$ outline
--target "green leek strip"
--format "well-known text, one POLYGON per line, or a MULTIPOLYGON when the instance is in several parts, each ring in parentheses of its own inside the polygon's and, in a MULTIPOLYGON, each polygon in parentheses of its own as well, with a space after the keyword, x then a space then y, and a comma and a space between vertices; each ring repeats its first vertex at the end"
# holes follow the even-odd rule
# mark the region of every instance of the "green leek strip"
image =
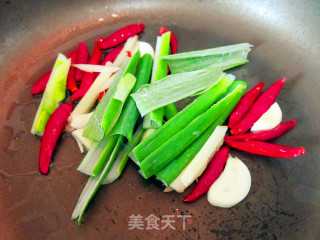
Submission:
MULTIPOLYGON (((109 71, 105 73, 100 73, 91 86, 88 90, 87 92, 77 105, 73 111, 71 115, 77 115, 87 113, 92 107, 96 101, 100 92, 101 92, 101 88, 106 84, 106 81, 109 82, 111 81, 111 75, 112 75, 111 71, 109 71)), ((113 63, 108 62, 105 66, 116 67, 121 67, 121 65, 124 59, 123 55, 127 56, 127 51, 133 52, 132 51, 137 44, 138 37, 136 36, 128 39, 125 44, 123 48, 113 63)))
MULTIPOLYGON (((140 114, 132 97, 129 96, 125 104, 124 108, 118 121, 116 125, 110 134, 120 134, 125 136, 129 142, 132 142, 132 138, 134 127, 135 126, 140 114)), ((153 60, 152 56, 150 54, 146 54, 141 58, 136 75, 137 80, 135 85, 132 91, 133 93, 137 91, 143 84, 147 84, 149 81, 151 73, 153 60)))
POLYGON ((207 130, 197 139, 181 154, 177 158, 172 161, 165 167, 156 174, 157 179, 161 181, 167 187, 177 178, 184 169, 196 155, 211 135, 217 126, 222 125, 230 114, 233 109, 244 94, 247 87, 246 83, 242 81, 235 81, 227 90, 223 97, 225 97, 234 90, 237 86, 242 85, 242 89, 235 97, 232 102, 207 130))
MULTIPOLYGON (((189 96, 197 96, 202 94, 209 90, 209 89, 213 87, 211 86, 207 88, 206 88, 203 90, 189 96)), ((231 80, 235 80, 235 76, 232 74, 227 74, 226 77, 231 80)))
POLYGON ((39 106, 31 129, 31 134, 42 136, 47 122, 52 114, 56 109, 61 101, 66 98, 66 83, 67 77, 71 63, 71 60, 66 58, 63 54, 59 54, 55 63, 51 74, 39 106))
POLYGON ((72 214, 71 220, 72 219, 77 219, 77 223, 80 224, 85 211, 91 200, 101 184, 109 172, 123 143, 124 137, 118 135, 118 140, 108 161, 99 175, 94 177, 92 175, 89 179, 85 187, 82 192, 75 208, 72 214))
POLYGON ((151 82, 153 83, 163 78, 163 77, 167 76, 167 60, 161 60, 159 59, 160 57, 168 55, 170 50, 170 38, 171 34, 169 31, 168 33, 161 35, 163 36, 158 36, 157 39, 155 54, 155 60, 152 71, 151 82))
POLYGON ((222 100, 215 104, 204 113, 199 116, 187 126, 154 151, 146 158, 140 163, 141 173, 146 179, 157 173, 164 167, 174 159, 181 153, 195 140, 223 113, 224 109, 230 105, 235 97, 235 96, 244 88, 240 86, 222 100))
POLYGON ((131 95, 133 97, 142 116, 154 110, 175 102, 205 89, 219 82, 220 79, 226 75, 222 72, 220 68, 212 68, 210 69, 204 69, 196 71, 186 73, 182 73, 168 76, 154 83, 147 85, 143 86, 135 93, 131 95))
MULTIPOLYGON (((134 100, 129 97, 124 106, 124 108, 117 123, 112 131, 111 135, 110 140, 107 145, 105 142, 104 144, 94 143, 93 147, 94 146, 101 146, 98 148, 94 147, 92 151, 96 151, 95 155, 90 154, 91 150, 88 153, 79 167, 78 170, 86 174, 93 176, 97 175, 101 170, 106 161, 111 153, 111 149, 115 146, 115 141, 111 141, 116 138, 119 134, 122 135, 131 141, 133 129, 136 123, 139 116, 139 113, 135 105, 134 100), (105 152, 109 153, 108 156, 105 152)), ((137 76, 137 80, 136 84, 132 90, 135 91, 143 84, 148 82, 150 77, 153 59, 149 54, 142 56, 137 76)), ((115 94, 116 96, 118 91, 121 84, 122 79, 118 85, 118 90, 116 90, 115 94)), ((112 122, 112 118, 114 118, 114 115, 110 115, 110 122, 112 122)), ((112 105, 112 100, 111 98, 108 108, 112 105)), ((132 74, 127 74, 126 77, 132 74)))
POLYGON ((148 137, 137 146, 130 155, 131 159, 132 159, 136 162, 141 162, 156 149, 159 147, 172 137, 183 129, 198 116, 206 111, 209 107, 213 105, 216 100, 223 94, 233 81, 233 79, 230 79, 226 76, 214 86, 206 92, 197 98, 190 104, 181 111, 174 117, 168 121, 160 128, 148 137))
POLYGON ((174 117, 178 112, 178 111, 174 104, 172 103, 173 104, 166 105, 164 108, 164 115, 167 120, 168 120, 174 117))
POLYGON ((204 50, 187 52, 161 57, 161 59, 167 59, 171 70, 171 74, 175 74, 184 72, 188 72, 206 68, 208 67, 217 66, 221 67, 223 71, 224 70, 244 64, 248 62, 247 56, 253 46, 248 43, 242 43, 233 45, 225 46, 209 49, 204 50))
MULTIPOLYGON (((121 79, 115 92, 108 105, 103 123, 103 127, 105 131, 107 136, 117 122, 119 118, 125 101, 136 81, 135 77, 132 74, 128 73, 121 79)), ((105 149, 103 149, 103 145, 95 144, 98 146, 96 151, 95 158, 92 158, 91 154, 83 160, 78 169, 80 171, 91 176, 95 176, 99 174, 108 158, 108 155, 104 154, 104 152, 111 153, 111 150, 114 146, 116 142, 112 141, 115 137, 113 134, 107 144, 105 149), (101 154, 99 157, 99 153, 101 154)))
POLYGON ((98 170, 102 168, 103 164, 110 156, 115 145, 117 141, 117 136, 105 136, 102 140, 98 142, 94 142, 91 147, 87 154, 85 156, 81 163, 78 167, 77 170, 85 174, 92 176, 96 176, 98 174, 94 174, 94 172, 99 172, 98 170))
MULTIPOLYGON (((171 32, 169 32, 164 34, 160 37, 157 37, 157 42, 155 54, 155 60, 152 73, 151 82, 153 83, 167 76, 167 67, 168 63, 167 60, 163 59, 159 59, 159 57, 164 56, 169 54, 170 46, 170 40, 171 32)), ((150 112, 146 118, 145 117, 143 127, 147 129, 152 128, 156 129, 160 127, 162 125, 164 112, 163 108, 158 108, 160 109, 154 109, 154 111, 150 112)))
POLYGON ((119 152, 109 173, 104 180, 102 184, 109 184, 115 181, 122 173, 126 165, 129 158, 129 153, 139 142, 142 136, 144 131, 143 132, 142 124, 136 131, 133 136, 132 143, 128 142, 125 145, 119 152))
POLYGON ((107 92, 101 100, 95 110, 86 127, 84 131, 83 136, 94 141, 99 141, 105 136, 104 131, 102 127, 104 117, 109 104, 111 99, 115 92, 117 88, 119 81, 128 73, 134 74, 140 59, 140 51, 137 51, 132 58, 126 57, 120 69, 116 74, 116 76, 112 84, 107 92))
POLYGON ((121 79, 115 92, 108 105, 104 115, 102 126, 106 136, 107 135, 108 135, 111 131, 117 122, 120 116, 123 106, 125 102, 136 82, 136 78, 132 74, 128 73, 121 79))

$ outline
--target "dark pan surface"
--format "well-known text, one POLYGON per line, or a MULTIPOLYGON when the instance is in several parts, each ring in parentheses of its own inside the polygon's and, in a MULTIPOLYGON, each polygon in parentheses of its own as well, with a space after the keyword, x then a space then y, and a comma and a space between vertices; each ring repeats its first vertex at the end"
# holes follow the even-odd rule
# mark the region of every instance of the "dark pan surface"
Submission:
POLYGON ((115 1, 8 0, 0 2, 0 216, 0 239, 196 239, 320 239, 320 187, 319 138, 320 100, 319 96, 320 16, 320 1, 278 1, 274 0, 250 1, 115 1), (73 139, 65 134, 55 153, 55 160, 48 177, 38 174, 38 155, 40 140, 28 133, 40 98, 31 97, 29 90, 33 82, 51 67, 58 52, 65 53, 82 41, 92 45, 93 40, 100 36, 105 36, 122 26, 140 22, 147 24, 142 40, 154 43, 157 30, 160 26, 166 26, 175 32, 180 42, 178 51, 194 50, 241 42, 250 42, 256 46, 250 55, 251 63, 232 71, 239 79, 247 80, 250 88, 259 81, 265 81, 267 86, 282 77, 287 77, 287 82, 277 101, 283 109, 284 120, 298 120, 297 128, 274 142, 292 146, 305 146, 308 154, 295 159, 272 159, 250 155, 236 151, 232 152, 246 163, 252 175, 252 188, 246 199, 232 209, 223 209, 210 206, 205 197, 193 204, 183 204, 181 198, 187 194, 162 193, 162 187, 155 180, 145 181, 138 175, 136 166, 129 164, 121 178, 110 186, 102 187, 92 203, 84 219, 85 223, 79 228, 69 219, 87 178, 75 170, 82 157, 73 139), (146 217, 152 214, 156 216, 174 215, 176 229, 152 230, 128 230, 129 217, 133 214, 146 217), (183 230, 182 220, 177 215, 192 215, 183 230))

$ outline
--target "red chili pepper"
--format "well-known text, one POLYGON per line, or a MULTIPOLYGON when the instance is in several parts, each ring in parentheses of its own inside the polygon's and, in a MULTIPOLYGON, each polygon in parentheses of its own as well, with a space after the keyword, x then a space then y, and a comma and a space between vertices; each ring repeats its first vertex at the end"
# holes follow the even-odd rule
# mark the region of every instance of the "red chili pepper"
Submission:
POLYGON ((255 154, 260 155, 279 158, 292 158, 296 157, 305 153, 305 149, 303 147, 293 148, 281 145, 273 144, 260 141, 238 141, 227 139, 225 139, 225 143, 230 147, 247 152, 255 154))
MULTIPOLYGON (((94 72, 86 72, 82 79, 80 87, 78 91, 73 94, 70 98, 72 101, 76 101, 81 100, 91 86, 94 81, 96 77, 96 73, 94 72)), ((102 55, 102 51, 98 45, 96 43, 95 46, 93 50, 93 52, 89 61, 88 64, 92 64, 96 65, 100 64, 101 57, 102 55)))
MULTIPOLYGON (((171 32, 170 40, 171 50, 171 54, 175 54, 177 53, 178 41, 177 37, 171 32)), ((164 27, 160 27, 159 32, 160 35, 162 35, 169 31, 168 29, 164 27)))
POLYGON ((252 106, 238 124, 232 128, 230 132, 233 135, 247 132, 262 115, 271 107, 282 88, 285 82, 285 78, 284 78, 272 84, 257 100, 256 100, 252 106))
POLYGON ((119 47, 112 49, 104 58, 101 64, 101 65, 105 65, 108 62, 114 62, 114 61, 119 54, 123 48, 125 46, 119 46, 119 47))
POLYGON ((36 94, 40 94, 44 92, 48 81, 50 77, 52 71, 50 69, 50 71, 41 76, 32 87, 30 90, 31 94, 36 95, 36 94))
MULTIPOLYGON (((78 87, 76 83, 75 76, 75 68, 72 66, 71 65, 68 73, 67 82, 67 88, 73 93, 77 91, 78 89, 78 87)), ((67 58, 71 58, 71 64, 75 64, 76 62, 77 52, 76 50, 72 50, 67 56, 67 58)))
POLYGON ((212 159, 209 163, 207 167, 196 185, 192 190, 190 194, 185 198, 182 200, 185 202, 191 202, 196 200, 209 191, 209 190, 212 185, 219 177, 223 171, 224 167, 229 155, 229 149, 227 146, 223 146, 220 150, 216 152, 212 159))
POLYGON ((296 124, 296 121, 292 120, 293 121, 288 121, 280 124, 276 127, 273 129, 254 132, 252 132, 230 136, 225 137, 226 140, 240 140, 244 141, 251 140, 261 141, 265 141, 277 138, 283 135, 287 132, 291 130, 296 124))
POLYGON ((105 90, 99 93, 98 101, 102 101, 101 100, 108 90, 108 89, 105 90))
MULTIPOLYGON (((77 53, 76 64, 86 64, 88 63, 88 59, 89 55, 87 47, 85 43, 81 42, 78 46, 77 53)), ((83 77, 85 72, 79 69, 75 69, 75 80, 77 81, 81 81, 83 77)))
POLYGON ((244 95, 233 110, 230 115, 228 127, 232 129, 240 121, 250 108, 253 104, 260 94, 263 88, 264 84, 264 82, 260 82, 244 95))
POLYGON ((71 102, 67 102, 56 109, 49 119, 46 125, 44 133, 42 138, 41 143, 39 158, 39 166, 40 172, 44 174, 48 174, 50 161, 57 142, 61 134, 65 128, 67 120, 73 109, 73 106, 71 102))
POLYGON ((119 45, 124 42, 129 38, 139 34, 142 33, 145 28, 145 25, 143 24, 133 24, 122 28, 113 33, 102 41, 97 41, 96 43, 101 47, 99 48, 106 49, 111 48, 119 45))

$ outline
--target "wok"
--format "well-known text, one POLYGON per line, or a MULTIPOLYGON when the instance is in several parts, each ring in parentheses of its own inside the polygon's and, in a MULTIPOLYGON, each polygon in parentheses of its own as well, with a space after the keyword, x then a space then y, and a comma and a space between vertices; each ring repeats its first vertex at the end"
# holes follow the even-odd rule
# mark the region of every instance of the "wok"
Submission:
POLYGON ((320 21, 320 1, 279 1, 275 0, 245 1, 154 1, 112 1, 10 0, 0 2, 0 115, 0 222, 0 239, 216 239, 320 239, 319 225, 320 221, 319 152, 320 108, 319 81, 320 31, 318 25, 320 21), (29 92, 31 85, 46 71, 50 69, 58 52, 66 52, 75 47, 82 40, 91 46, 96 37, 105 36, 124 25, 140 22, 147 24, 142 39, 155 45, 155 37, 159 26, 165 26, 173 30, 180 41, 178 52, 243 42, 249 42, 256 45, 249 57, 251 63, 231 71, 239 79, 247 81, 250 88, 259 81, 265 81, 267 86, 282 77, 287 77, 287 82, 277 101, 282 108, 285 120, 297 120, 297 126, 289 133, 273 142, 290 146, 304 146, 308 152, 303 156, 293 159, 274 159, 233 151, 231 155, 236 155, 246 163, 252 175, 252 187, 250 193, 241 203, 230 209, 217 208, 210 205, 204 197, 192 204, 185 204, 180 200, 186 194, 162 193, 162 185, 154 180, 145 181, 137 172, 137 168, 133 164, 129 164, 120 179, 111 185, 102 187, 92 202, 79 229, 70 219, 71 213, 88 178, 75 170, 82 157, 73 139, 67 135, 62 138, 55 153, 54 163, 48 176, 38 174, 38 155, 40 140, 29 133, 40 98, 33 98, 29 92), (129 230, 129 218, 132 214, 146 217, 152 214, 158 217, 171 214, 176 221, 172 224, 176 229, 150 230, 129 230), (190 215, 184 230, 181 215, 190 215))

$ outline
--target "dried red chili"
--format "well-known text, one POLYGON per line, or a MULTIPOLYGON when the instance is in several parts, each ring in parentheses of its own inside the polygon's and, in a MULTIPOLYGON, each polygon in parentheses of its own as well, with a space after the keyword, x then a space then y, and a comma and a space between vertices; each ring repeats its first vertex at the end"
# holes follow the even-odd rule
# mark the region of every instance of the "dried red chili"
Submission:
POLYGON ((240 140, 244 141, 251 140, 261 141, 265 141, 277 138, 283 135, 287 132, 291 130, 296 124, 296 121, 292 120, 293 121, 288 121, 280 124, 276 127, 273 129, 254 132, 252 132, 230 136, 225 137, 225 139, 230 140, 240 140))
POLYGON ((41 140, 41 144, 39 158, 39 166, 40 172, 44 174, 48 174, 49 170, 50 161, 57 142, 60 136, 65 128, 68 118, 73 110, 73 106, 71 102, 67 102, 56 109, 49 119, 46 125, 44 133, 41 140))
POLYGON ((244 95, 240 100, 236 106, 231 113, 229 119, 228 127, 231 128, 233 128, 243 117, 254 103, 255 100, 257 99, 261 92, 263 88, 264 84, 264 82, 260 82, 244 95))
POLYGON ((120 29, 113 33, 109 36, 101 41, 98 40, 96 43, 101 47, 99 48, 106 49, 111 48, 119 45, 124 42, 129 38, 139 34, 142 33, 145 28, 145 25, 143 24, 133 24, 129 25, 120 29))
POLYGON ((36 95, 36 94, 40 94, 44 92, 48 81, 50 77, 52 71, 51 70, 49 71, 40 77, 32 87, 30 90, 31 94, 36 95))
POLYGON ((190 194, 185 198, 182 200, 185 202, 191 202, 196 200, 209 191, 209 190, 212 185, 219 177, 223 171, 224 167, 225 164, 229 156, 229 149, 227 146, 223 146, 220 150, 216 152, 212 159, 209 163, 207 167, 199 179, 199 180, 196 185, 192 190, 190 194))
POLYGON ((123 48, 125 46, 120 46, 118 47, 117 47, 113 49, 106 55, 101 63, 101 65, 105 65, 108 62, 114 62, 114 61, 119 54, 123 48))
POLYGON ((285 82, 285 78, 284 78, 272 84, 257 100, 256 100, 252 106, 238 124, 232 128, 230 132, 233 135, 247 132, 253 125, 271 106, 275 101, 276 98, 280 92, 285 82))
MULTIPOLYGON (((72 101, 76 101, 81 100, 91 86, 94 81, 96 77, 96 73, 94 72, 86 72, 81 82, 81 84, 79 90, 73 94, 70 98, 72 101)), ((88 64, 92 64, 96 65, 100 64, 101 57, 102 55, 102 51, 100 47, 96 44, 93 50, 93 52, 88 63, 88 64)))
MULTIPOLYGON (((78 87, 75 78, 75 68, 71 65, 68 73, 67 82, 67 88, 73 93, 77 91, 78 89, 78 87)), ((76 50, 72 50, 66 57, 71 59, 71 64, 75 64, 76 62, 77 55, 77 51, 76 50)))
POLYGON ((230 147, 247 152, 255 154, 260 155, 279 158, 292 158, 296 157, 305 153, 305 149, 303 147, 293 148, 281 145, 273 144, 260 141, 239 141, 227 139, 224 140, 225 144, 226 144, 230 147))
MULTIPOLYGON (((80 42, 77 49, 77 53, 76 64, 86 64, 88 63, 88 59, 89 55, 87 47, 85 43, 81 42, 81 44, 80 42)), ((75 69, 75 80, 77 81, 81 81, 85 73, 85 72, 79 69, 75 69)))

